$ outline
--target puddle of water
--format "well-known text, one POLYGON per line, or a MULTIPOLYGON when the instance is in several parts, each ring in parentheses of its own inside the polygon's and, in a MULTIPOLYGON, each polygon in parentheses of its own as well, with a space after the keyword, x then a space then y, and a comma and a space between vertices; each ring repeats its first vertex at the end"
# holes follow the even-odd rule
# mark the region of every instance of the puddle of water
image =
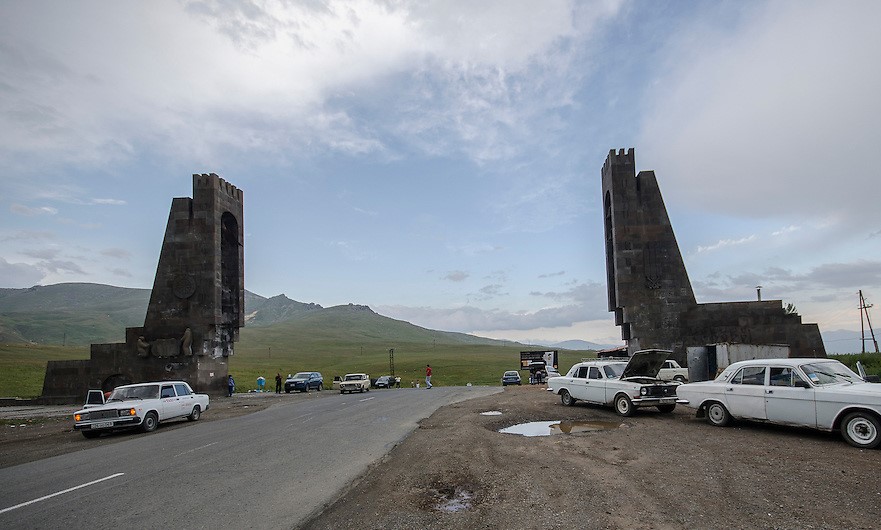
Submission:
POLYGON ((495 416, 502 415, 502 412, 500 411, 488 411, 480 413, 480 415, 489 416, 495 416))
POLYGON ((448 513, 454 513, 466 510, 471 507, 471 501, 473 497, 473 493, 457 487, 454 494, 449 498, 438 503, 437 508, 440 511, 448 513))
POLYGON ((616 422, 598 421, 558 421, 545 421, 524 423, 501 429, 497 432, 509 434, 514 434, 531 437, 536 436, 548 436, 558 434, 572 434, 584 432, 591 432, 618 428, 621 424, 616 422))

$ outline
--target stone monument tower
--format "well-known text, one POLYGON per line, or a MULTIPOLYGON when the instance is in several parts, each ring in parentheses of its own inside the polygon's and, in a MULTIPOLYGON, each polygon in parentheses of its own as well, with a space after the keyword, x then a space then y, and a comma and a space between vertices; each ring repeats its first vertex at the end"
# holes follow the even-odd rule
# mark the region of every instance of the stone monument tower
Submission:
POLYGON ((244 322, 243 212, 243 192, 214 174, 195 174, 193 178, 193 197, 173 199, 150 300, 143 327, 126 328, 126 343, 92 344, 90 361, 52 361, 48 364, 43 393, 43 397, 83 396, 88 388, 110 389, 121 384, 144 381, 177 379, 187 381, 196 391, 218 393, 225 392, 229 358, 244 322))
POLYGON ((602 169, 602 186, 608 297, 608 310, 614 312, 616 325, 621 327, 622 338, 627 341, 628 353, 651 348, 671 350, 679 362, 684 362, 687 348, 722 343, 761 345, 788 345, 792 356, 825 357, 825 350, 817 324, 803 324, 800 315, 784 311, 782 300, 707 303, 697 303, 654 171, 635 171, 634 149, 610 150, 602 169))

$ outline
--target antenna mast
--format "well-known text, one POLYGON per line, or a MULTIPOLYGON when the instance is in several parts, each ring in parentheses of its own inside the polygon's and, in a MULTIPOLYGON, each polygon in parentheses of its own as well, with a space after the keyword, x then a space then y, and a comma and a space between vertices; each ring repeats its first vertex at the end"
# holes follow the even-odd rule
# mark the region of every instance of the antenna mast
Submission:
POLYGON ((859 306, 861 319, 861 334, 862 354, 866 353, 865 343, 867 339, 865 335, 865 324, 867 324, 875 350, 875 353, 879 353, 878 343, 875 337, 868 311, 869 308, 873 307, 873 304, 867 304, 863 295, 862 290, 859 290, 859 294, 860 302, 859 306))

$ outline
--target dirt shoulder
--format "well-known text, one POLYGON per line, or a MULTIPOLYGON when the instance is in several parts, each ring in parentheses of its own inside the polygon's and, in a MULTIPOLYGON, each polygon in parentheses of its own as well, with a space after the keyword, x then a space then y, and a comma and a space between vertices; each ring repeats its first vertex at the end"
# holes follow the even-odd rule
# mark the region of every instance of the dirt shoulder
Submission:
POLYGON ((341 528, 358 519, 373 527, 396 528, 684 528, 877 528, 881 511, 881 451, 860 451, 845 444, 839 436, 807 430, 749 424, 726 428, 712 428, 683 407, 667 415, 650 409, 622 419, 608 409, 581 405, 563 407, 557 397, 537 387, 508 387, 504 393, 458 403, 438 410, 353 489, 305 526, 310 529, 341 528), (612 423, 615 427, 576 434, 529 437, 496 432, 513 424, 554 420, 612 423), (498 417, 479 414, 487 411, 500 411, 498 417))

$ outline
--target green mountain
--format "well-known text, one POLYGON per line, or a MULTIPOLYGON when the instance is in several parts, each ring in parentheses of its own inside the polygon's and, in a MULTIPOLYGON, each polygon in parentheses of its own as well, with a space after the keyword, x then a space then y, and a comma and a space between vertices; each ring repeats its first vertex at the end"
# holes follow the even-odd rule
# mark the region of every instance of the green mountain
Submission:
MULTIPOLYGON (((86 283, 67 283, 21 289, 0 289, 0 343, 23 343, 80 345, 124 341, 125 327, 142 326, 151 291, 147 289, 133 289, 86 283)), ((242 333, 242 339, 255 348, 294 343, 307 344, 327 343, 410 343, 476 345, 511 345, 516 343, 482 338, 464 334, 430 330, 402 321, 379 315, 366 306, 353 304, 324 308, 317 304, 297 302, 282 295, 267 298, 245 291, 246 326, 242 333)))

